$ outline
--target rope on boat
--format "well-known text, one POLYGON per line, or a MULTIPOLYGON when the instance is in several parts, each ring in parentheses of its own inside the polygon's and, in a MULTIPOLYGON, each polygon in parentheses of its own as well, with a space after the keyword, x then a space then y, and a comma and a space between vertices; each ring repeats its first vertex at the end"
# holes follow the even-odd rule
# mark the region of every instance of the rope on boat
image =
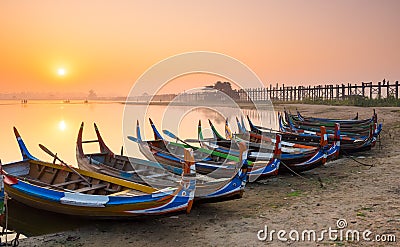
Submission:
POLYGON ((3 229, 3 231, 5 235, 5 246, 10 246, 17 247, 19 244, 19 238, 20 234, 18 233, 17 232, 15 238, 8 243, 8 235, 9 233, 13 233, 13 231, 9 232, 8 229, 8 212, 7 195, 5 198, 5 229, 3 229))
POLYGON ((371 167, 368 169, 372 169, 370 168, 374 167, 374 164, 371 165, 371 164, 364 163, 356 159, 345 151, 344 150, 340 150, 344 153, 345 156, 360 164, 364 166, 371 167))
POLYGON ((8 202, 8 196, 5 192, 4 197, 4 207, 5 221, 5 225, 2 231, 1 235, 5 235, 5 243, 2 243, 0 240, 0 245, 3 246, 10 246, 17 247, 19 244, 19 239, 20 233, 16 233, 16 235, 14 239, 10 241, 10 244, 8 241, 8 235, 9 233, 13 233, 13 231, 9 232, 8 228, 9 210, 7 200, 8 202))
POLYGON ((283 165, 290 171, 294 174, 303 179, 309 180, 307 179, 309 178, 305 178, 304 176, 302 176, 296 172, 287 165, 282 161, 279 162, 283 165))

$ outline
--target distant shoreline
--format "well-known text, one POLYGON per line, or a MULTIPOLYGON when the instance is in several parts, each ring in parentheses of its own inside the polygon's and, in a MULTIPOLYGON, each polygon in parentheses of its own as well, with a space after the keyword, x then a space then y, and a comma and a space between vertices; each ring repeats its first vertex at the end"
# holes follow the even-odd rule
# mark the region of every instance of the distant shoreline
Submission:
MULTIPOLYGON (((138 105, 152 105, 167 106, 171 104, 171 101, 130 101, 110 99, 97 99, 93 100, 77 99, 68 100, 58 99, 34 99, 30 100, 0 99, 0 105, 14 105, 19 104, 23 105, 36 104, 60 104, 65 105, 72 104, 113 104, 138 105)), ((400 100, 392 99, 366 99, 362 100, 358 99, 356 100, 313 100, 291 101, 272 101, 272 105, 293 104, 316 105, 347 106, 374 107, 400 107, 400 100)), ((181 102, 183 103, 174 102, 174 106, 193 106, 204 105, 217 106, 219 104, 203 102, 198 103, 194 102, 181 102)), ((249 109, 254 108, 254 104, 247 102, 237 102, 237 105, 243 108, 249 109)), ((270 106, 270 101, 256 101, 257 107, 261 107, 264 108, 270 106)), ((227 106, 224 104, 220 104, 219 106, 227 106)))

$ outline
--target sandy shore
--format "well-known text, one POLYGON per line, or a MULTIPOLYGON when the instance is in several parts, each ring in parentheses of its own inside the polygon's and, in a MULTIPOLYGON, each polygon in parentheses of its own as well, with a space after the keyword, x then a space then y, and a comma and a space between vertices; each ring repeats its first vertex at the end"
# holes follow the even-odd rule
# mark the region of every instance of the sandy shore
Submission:
MULTIPOLYGON (((332 246, 337 245, 372 246, 387 245, 387 243, 360 241, 330 241, 327 235, 322 242, 297 242, 291 241, 283 242, 278 240, 275 233, 273 241, 259 241, 256 233, 267 226, 269 231, 274 230, 296 231, 313 230, 319 233, 324 229, 338 229, 336 225, 339 219, 346 219, 348 229, 361 231, 369 229, 372 233, 369 238, 374 238, 376 234, 396 234, 398 245, 400 237, 400 156, 398 152, 400 128, 400 108, 376 108, 379 118, 384 124, 381 147, 377 145, 372 151, 356 154, 357 160, 369 164, 375 164, 372 168, 360 164, 349 158, 345 157, 314 170, 301 174, 304 178, 288 175, 263 180, 252 184, 248 184, 243 198, 239 200, 210 204, 196 205, 190 214, 142 219, 122 222, 106 221, 72 231, 29 238, 20 241, 20 246, 173 246, 177 245, 196 246, 291 246, 332 246)), ((285 105, 285 107, 293 110, 297 108, 306 115, 343 118, 353 117, 357 111, 361 118, 371 117, 372 108, 326 106, 314 105, 285 105)), ((279 105, 276 110, 281 110, 283 105, 279 105)))

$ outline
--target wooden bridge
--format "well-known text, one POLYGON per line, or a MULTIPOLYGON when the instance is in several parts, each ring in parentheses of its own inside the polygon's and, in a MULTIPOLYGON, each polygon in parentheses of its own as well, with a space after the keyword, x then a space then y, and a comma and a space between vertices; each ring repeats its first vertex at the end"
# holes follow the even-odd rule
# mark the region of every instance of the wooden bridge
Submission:
POLYGON ((305 86, 285 86, 284 83, 281 87, 277 84, 274 88, 271 84, 268 88, 261 88, 243 89, 238 91, 239 97, 239 101, 245 102, 250 100, 250 98, 256 101, 270 100, 275 101, 296 101, 309 100, 313 101, 318 100, 342 100, 351 98, 372 99, 383 99, 388 98, 399 99, 399 82, 390 83, 389 81, 383 80, 384 81, 375 83, 369 82, 363 82, 360 84, 354 84, 327 85, 305 86))
MULTIPOLYGON (((353 84, 349 83, 345 84, 329 85, 301 86, 291 86, 279 85, 260 88, 256 88, 222 91, 228 96, 236 102, 246 103, 251 101, 258 102, 269 100, 276 102, 318 101, 341 100, 349 100, 388 99, 399 100, 399 81, 390 82, 385 80, 376 83, 368 82, 363 82, 360 84, 353 84)), ((211 104, 219 100, 220 96, 215 89, 192 93, 183 93, 179 95, 178 101, 183 104, 189 103, 194 104, 197 102, 207 102, 211 104)), ((150 102, 164 104, 176 100, 177 94, 164 94, 155 96, 147 95, 131 97, 127 100, 133 103, 137 103, 142 104, 150 102)))

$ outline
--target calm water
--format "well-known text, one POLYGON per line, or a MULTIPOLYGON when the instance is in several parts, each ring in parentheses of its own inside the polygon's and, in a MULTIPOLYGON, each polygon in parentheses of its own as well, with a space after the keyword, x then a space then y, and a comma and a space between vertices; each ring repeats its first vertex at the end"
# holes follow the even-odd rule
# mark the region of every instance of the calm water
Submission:
MULTIPOLYGON (((31 154, 42 160, 52 162, 52 158, 45 153, 39 148, 38 143, 42 144, 55 153, 62 159, 71 165, 76 166, 75 151, 76 140, 81 121, 85 122, 84 140, 92 140, 96 138, 92 123, 96 122, 106 143, 115 153, 119 153, 124 142, 126 143, 130 155, 137 157, 143 157, 135 143, 127 141, 122 131, 125 105, 117 102, 92 102, 85 104, 81 101, 71 101, 68 105, 58 101, 31 101, 27 104, 22 104, 18 101, 0 101, 0 111, 1 115, 0 128, 0 157, 3 163, 7 163, 20 160, 21 156, 13 131, 13 126, 17 127, 31 154)), ((147 117, 151 117, 160 130, 164 128, 172 130, 182 138, 196 138, 198 119, 202 120, 204 128, 208 128, 207 118, 212 120, 220 133, 224 134, 224 117, 214 110, 189 107, 150 106, 147 110, 146 116, 139 120, 145 137, 152 140, 152 134, 150 126, 147 121, 147 117), (177 122, 175 129, 170 124, 177 122)), ((75 220, 63 220, 63 225, 58 225, 58 219, 63 216, 45 213, 19 205, 14 206, 10 205, 10 225, 18 231, 28 235, 35 235, 70 229, 83 223, 75 220), (27 212, 31 212, 38 217, 42 217, 45 220, 37 220, 27 221, 27 212)), ((242 112, 253 118, 255 123, 259 123, 260 116, 269 120, 270 126, 275 126, 275 114, 266 111, 256 112, 252 110, 246 110, 242 112)), ((126 133, 136 136, 133 130, 136 123, 135 111, 144 107, 140 105, 127 105, 127 115, 125 115, 125 124, 133 123, 127 129, 132 129, 132 133, 126 133)), ((237 130, 233 119, 238 113, 228 108, 223 111, 230 118, 233 131, 237 130)), ((97 144, 86 144, 84 148, 86 152, 98 152, 97 144)), ((207 136, 211 136, 210 131, 207 136)))
MULTIPOLYGON (((135 150, 137 145, 127 140, 122 131, 125 105, 117 102, 96 102, 85 104, 81 101, 65 104, 59 101, 30 101, 25 106, 18 101, 0 101, 0 112, 1 116, 0 127, 0 157, 3 163, 7 163, 20 160, 21 156, 13 131, 13 125, 17 128, 31 153, 41 160, 52 161, 52 158, 45 153, 39 148, 38 143, 42 144, 58 155, 62 159, 72 165, 76 165, 75 152, 76 139, 81 122, 86 122, 83 136, 84 140, 91 140, 96 138, 93 126, 94 121, 98 126, 106 143, 115 153, 119 153, 124 143, 129 144, 129 150, 135 150)), ((197 138, 197 120, 201 120, 206 135, 211 133, 207 131, 208 125, 207 119, 211 120, 222 135, 224 134, 224 117, 217 112, 209 109, 193 109, 193 107, 183 107, 149 106, 145 118, 139 119, 144 137, 153 140, 151 128, 146 118, 151 117, 160 132, 163 129, 169 129, 182 138, 197 138), (177 122, 176 126, 170 126, 173 122, 177 122)), ((256 112, 252 110, 243 110, 244 114, 249 115, 258 124, 260 115, 267 120, 274 127, 274 114, 264 111, 256 112)), ((137 117, 133 115, 126 117, 128 123, 132 122, 131 129, 126 133, 136 137, 135 128, 137 117)), ((231 129, 236 132, 236 126, 234 119, 237 111, 224 111, 231 120, 231 129)), ((97 144, 85 144, 84 148, 86 152, 98 151, 97 144)), ((134 113, 136 109, 146 107, 141 105, 127 105, 128 113, 134 113)), ((143 157, 137 148, 137 152, 129 152, 131 156, 143 157)))
MULTIPOLYGON (((119 150, 122 142, 121 121, 124 105, 116 103, 95 103, 83 104, 83 102, 72 102, 69 104, 64 104, 57 101, 30 101, 29 104, 23 105, 16 101, 0 101, 0 111, 2 118, 0 125, 0 135, 1 139, 0 150, 0 157, 4 163, 19 160, 20 156, 17 143, 12 130, 13 125, 17 128, 31 153, 38 158, 49 162, 52 159, 38 147, 39 143, 44 145, 54 152, 58 153, 59 157, 70 163, 71 165, 75 165, 75 144, 80 124, 83 120, 86 124, 85 138, 93 139, 95 136, 92 126, 93 122, 97 122, 111 148, 119 150)), ((88 151, 93 151, 95 146, 88 146, 88 151)))

